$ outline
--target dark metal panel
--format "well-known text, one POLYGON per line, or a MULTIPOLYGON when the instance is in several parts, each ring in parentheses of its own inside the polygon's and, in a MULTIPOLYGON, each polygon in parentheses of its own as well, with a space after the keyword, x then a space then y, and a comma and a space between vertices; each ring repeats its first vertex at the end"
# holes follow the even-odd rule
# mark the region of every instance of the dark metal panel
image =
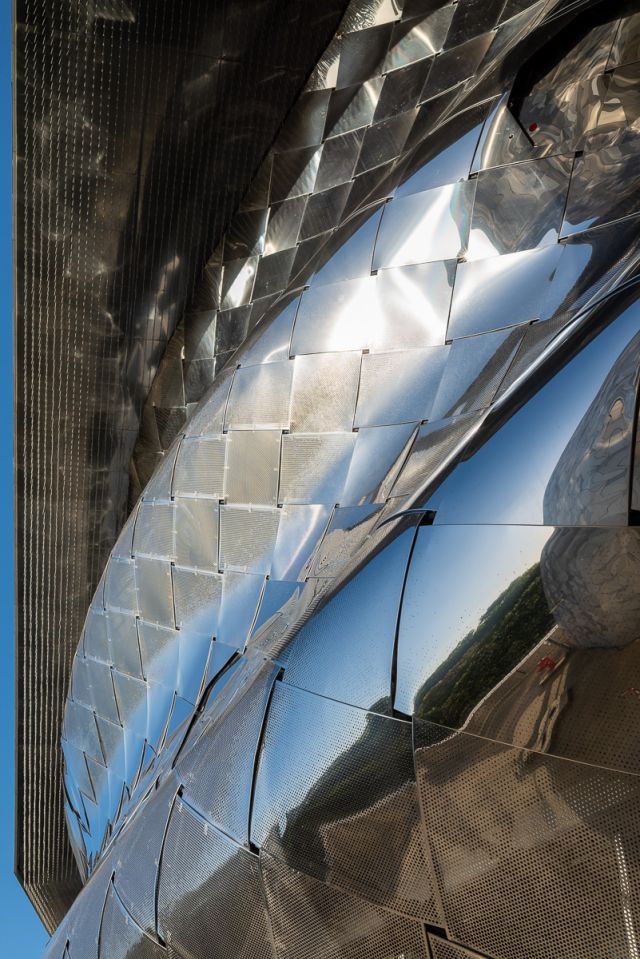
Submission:
MULTIPOLYGON (((126 515, 130 459, 142 419, 145 427, 130 475, 132 503, 185 419, 187 408, 216 369, 202 358, 182 370, 181 349, 173 350, 180 377, 160 377, 151 406, 143 411, 159 363, 191 297, 207 257, 219 241, 283 119, 338 24, 345 0, 328 0, 314 10, 299 0, 229 4, 196 0, 158 4, 142 0, 68 4, 66 0, 17 2, 15 14, 16 324, 16 385, 17 461, 19 689, 27 720, 20 732, 18 814, 18 870, 51 930, 80 888, 62 816, 62 758, 57 747, 72 657, 90 598, 126 515), (156 402, 163 388, 166 402, 156 402)), ((260 248, 260 212, 255 219, 256 238, 237 231, 228 237, 228 249, 260 248)))

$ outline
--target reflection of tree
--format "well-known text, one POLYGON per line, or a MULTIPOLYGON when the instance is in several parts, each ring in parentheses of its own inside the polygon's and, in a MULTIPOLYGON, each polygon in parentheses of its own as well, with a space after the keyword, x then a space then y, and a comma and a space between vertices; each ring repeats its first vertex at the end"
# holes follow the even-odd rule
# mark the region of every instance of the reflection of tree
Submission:
POLYGON ((434 671, 418 692, 416 714, 418 718, 453 727, 462 725, 472 708, 498 684, 530 651, 551 628, 554 622, 545 597, 540 574, 540 564, 536 563, 512 582, 484 613, 477 627, 469 632, 459 643, 444 662, 434 671))

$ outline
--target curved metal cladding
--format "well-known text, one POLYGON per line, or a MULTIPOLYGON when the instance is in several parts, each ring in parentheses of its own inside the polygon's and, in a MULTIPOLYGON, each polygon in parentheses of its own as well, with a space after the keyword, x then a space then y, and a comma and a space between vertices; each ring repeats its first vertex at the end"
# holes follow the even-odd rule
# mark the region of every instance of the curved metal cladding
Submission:
POLYGON ((493 3, 353 2, 207 270, 209 309, 188 315, 154 386, 157 408, 170 412, 174 395, 182 399, 182 425, 123 529, 87 618, 66 708, 64 743, 69 831, 87 884, 48 948, 47 959, 255 959, 469 959, 611 959, 640 951, 638 702, 640 660, 637 652, 640 472, 634 471, 640 343, 638 244, 640 13, 608 5, 493 3), (198 362, 213 376, 220 356, 223 367, 192 411, 183 392, 198 362), (228 331, 243 341, 226 363, 228 331))

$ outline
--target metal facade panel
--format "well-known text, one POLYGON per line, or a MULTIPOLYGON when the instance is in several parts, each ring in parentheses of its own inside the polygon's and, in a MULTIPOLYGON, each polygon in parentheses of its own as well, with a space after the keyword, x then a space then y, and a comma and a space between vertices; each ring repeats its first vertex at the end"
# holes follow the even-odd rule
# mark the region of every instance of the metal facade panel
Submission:
POLYGON ((184 786, 184 798, 227 835, 232 837, 238 844, 248 846, 249 820, 255 759, 266 709, 277 670, 272 664, 266 664, 261 669, 256 670, 248 685, 230 710, 206 726, 198 743, 177 766, 177 773, 184 786))
POLYGON ((274 953, 265 907, 261 893, 258 858, 236 844, 192 811, 182 800, 178 799, 173 809, 163 849, 159 880, 158 903, 158 926, 164 940, 188 959, 272 959, 274 953))
POLYGON ((611 949, 622 951, 628 948, 627 932, 611 904, 623 895, 624 907, 635 914, 639 892, 635 864, 639 847, 637 816, 638 778, 531 752, 463 733, 451 733, 422 722, 416 730, 416 768, 447 925, 453 938, 500 959, 521 956, 523 935, 528 956, 555 958, 559 948, 570 954, 605 956, 611 949))
POLYGON ((418 807, 413 767, 411 724, 354 708, 277 682, 258 764, 251 830, 251 841, 303 872, 393 910, 438 924, 439 915, 433 892, 418 807))
MULTIPOLYGON (((354 0, 219 241, 212 239, 201 280, 158 364, 132 465, 133 490, 157 463, 97 590, 74 663, 63 746, 69 835, 85 875, 111 861, 131 915, 115 946, 184 956, 421 957, 433 953, 515 959, 548 959, 552 945, 589 959, 633 949, 636 751, 638 547, 632 465, 637 439, 637 216, 622 212, 633 176, 599 175, 613 156, 633 157, 638 106, 633 46, 615 40, 632 25, 603 7, 464 1, 435 9, 423 0, 354 0), (548 906, 553 935, 543 939, 539 889, 560 891, 548 906), (179 793, 162 854, 157 847, 176 788, 179 793), (159 928, 151 904, 160 860, 159 928), (585 922, 574 936, 572 898, 585 922), (593 188, 582 173, 595 156, 593 188)), ((240 78, 243 19, 238 3, 228 8, 220 66, 193 62, 188 95, 199 110, 212 88, 240 78)), ((160 281, 169 301, 176 264, 165 261, 160 281)), ((245 116, 238 115, 237 135, 250 135, 245 116)), ((274 22, 272 53, 282 36, 274 22)))
POLYGON ((376 906, 344 891, 330 887, 296 870, 271 855, 261 854, 261 867, 279 955, 283 959, 338 959, 343 956, 349 959, 386 959, 388 955, 402 954, 408 959, 425 959, 428 954, 419 923, 376 906))

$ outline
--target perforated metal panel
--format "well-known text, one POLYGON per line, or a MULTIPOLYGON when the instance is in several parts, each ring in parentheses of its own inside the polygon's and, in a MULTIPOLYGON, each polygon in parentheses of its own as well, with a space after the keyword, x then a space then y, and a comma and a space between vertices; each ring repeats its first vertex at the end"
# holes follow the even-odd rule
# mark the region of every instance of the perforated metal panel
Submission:
POLYGON ((225 416, 225 429, 252 429, 259 425, 265 428, 288 428, 290 395, 293 364, 288 361, 280 363, 264 364, 238 369, 235 374, 225 416))
POLYGON ((429 935, 428 939, 429 945, 433 959, 478 959, 478 954, 435 936, 429 935))
POLYGON ((628 950, 629 927, 623 918, 638 909, 637 863, 640 852, 640 834, 637 818, 639 778, 506 746, 463 733, 449 734, 437 727, 416 722, 416 770, 447 927, 454 938, 500 959, 521 957, 523 941, 530 957, 557 957, 558 952, 602 958, 628 950))
POLYGON ((246 571, 268 573, 270 569, 272 555, 275 544, 280 516, 280 511, 276 509, 223 506, 220 511, 220 565, 222 569, 234 569, 246 571))
POLYGON ((207 818, 238 843, 248 845, 249 817, 254 769, 254 761, 264 720, 265 711, 277 669, 268 663, 261 667, 259 661, 248 685, 232 703, 224 715, 216 718, 205 730, 197 745, 177 766, 177 774, 184 785, 185 799, 203 813, 207 818))
POLYGON ((158 904, 158 926, 164 940, 187 959, 273 959, 274 953, 265 906, 262 898, 260 874, 257 857, 237 845, 191 810, 181 801, 177 801, 172 814, 163 850, 159 881, 158 904))
POLYGON ((435 923, 439 918, 430 881, 414 782, 410 724, 360 710, 278 683, 275 688, 258 765, 251 829, 251 840, 302 871, 382 905, 435 923))
POLYGON ((279 498, 282 503, 299 504, 322 502, 335 503, 339 502, 355 441, 355 433, 295 434, 283 436, 279 498))
POLYGON ((390 956, 403 956, 407 959, 422 959, 428 955, 421 926, 416 922, 383 909, 347 893, 330 887, 297 871, 274 857, 263 853, 261 863, 270 915, 272 920, 278 956, 284 959, 386 959, 390 956))
POLYGON ((278 496, 281 432, 268 430, 240 431, 229 432, 228 475, 226 487, 226 501, 232 503, 276 505, 278 496))
POLYGON ((114 882, 117 895, 139 927, 152 936, 156 935, 156 899, 158 872, 162 847, 171 810, 178 786, 176 779, 171 776, 159 789, 152 792, 136 815, 135 820, 123 835, 122 841, 118 843, 114 858, 116 870, 114 882))
POLYGON ((449 352, 446 348, 433 347, 422 350, 416 350, 369 354, 363 358, 362 371, 355 422, 358 427, 376 426, 394 423, 417 422, 431 418, 432 405, 449 352))
POLYGON ((174 494, 209 496, 220 499, 224 497, 224 471, 226 451, 226 437, 186 437, 179 447, 172 487, 174 494))
POLYGON ((295 360, 291 409, 291 432, 349 431, 353 426, 360 373, 361 357, 359 353, 347 352, 335 354, 317 354, 297 356, 295 360))
POLYGON ((69 941, 68 949, 70 959, 99 959, 99 939, 101 923, 109 888, 112 867, 108 854, 95 872, 91 883, 84 888, 75 902, 65 921, 69 941))
POLYGON ((104 911, 100 933, 100 957, 112 959, 163 959, 166 955, 166 950, 147 936, 127 912, 114 889, 110 886, 104 911))

